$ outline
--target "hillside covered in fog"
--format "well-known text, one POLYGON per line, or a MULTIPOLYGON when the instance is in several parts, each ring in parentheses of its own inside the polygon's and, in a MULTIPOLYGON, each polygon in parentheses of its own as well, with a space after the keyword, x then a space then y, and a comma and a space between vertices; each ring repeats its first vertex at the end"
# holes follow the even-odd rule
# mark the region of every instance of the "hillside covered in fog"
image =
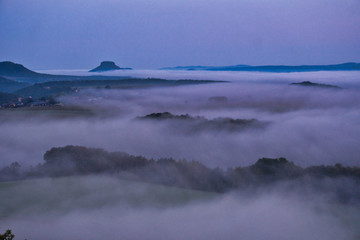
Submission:
POLYGON ((311 166, 304 168, 298 166, 284 158, 273 159, 269 158, 262 158, 252 165, 244 167, 240 166, 225 170, 220 168, 212 169, 199 162, 182 160, 178 161, 167 158, 155 160, 120 152, 107 152, 102 149, 89 148, 77 146, 67 146, 58 148, 53 148, 44 154, 44 163, 29 169, 22 169, 18 163, 14 163, 0 170, 0 180, 5 181, 49 177, 77 176, 86 175, 107 175, 123 179, 183 188, 212 192, 225 192, 237 190, 253 190, 257 188, 274 186, 283 184, 295 187, 294 191, 308 188, 315 192, 334 194, 340 201, 360 203, 360 192, 355 186, 360 183, 360 167, 346 167, 339 164, 332 166, 311 166))

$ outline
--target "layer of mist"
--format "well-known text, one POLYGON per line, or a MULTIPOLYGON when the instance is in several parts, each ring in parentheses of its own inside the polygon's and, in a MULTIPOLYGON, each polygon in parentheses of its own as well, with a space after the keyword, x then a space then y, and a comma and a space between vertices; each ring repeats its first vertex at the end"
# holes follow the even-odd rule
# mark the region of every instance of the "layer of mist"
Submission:
POLYGON ((322 240, 335 239, 346 240, 358 238, 359 209, 349 205, 333 205, 327 195, 315 195, 310 198, 305 198, 299 193, 288 194, 279 188, 267 192, 255 193, 232 193, 221 196, 198 192, 122 181, 112 178, 101 176, 89 176, 74 178, 46 179, 23 182, 0 184, 1 191, 8 197, 0 199, 1 225, 0 231, 5 231, 4 226, 12 229, 17 239, 105 239, 239 239, 277 239, 322 240))
MULTIPOLYGON (((89 89, 55 99, 64 105, 60 107, 4 109, 0 110, 0 168, 18 169, 18 165, 9 165, 17 160, 24 172, 39 170, 43 164, 43 154, 54 146, 78 145, 103 149, 109 152, 122 151, 134 156, 142 156, 148 160, 166 158, 171 158, 183 164, 185 158, 190 163, 194 160, 207 169, 225 173, 238 166, 245 168, 264 157, 277 159, 283 157, 292 161, 295 166, 314 172, 319 171, 330 175, 346 166, 358 166, 360 134, 360 76, 359 72, 273 73, 255 73, 126 70, 103 74, 107 76, 155 77, 175 80, 180 79, 217 80, 232 81, 227 83, 145 89, 89 89), (201 116, 210 122, 216 119, 255 119, 262 123, 268 123, 265 127, 234 131, 213 130, 204 128, 195 134, 189 132, 189 126, 175 121, 139 121, 138 117, 167 112, 175 116, 201 116), (338 86, 342 89, 294 86, 289 84, 304 81, 338 86)), ((276 181, 266 186, 230 189, 219 195, 202 187, 195 187, 180 180, 182 184, 152 185, 160 182, 150 178, 135 178, 136 174, 111 174, 91 172, 69 177, 60 174, 34 175, 29 178, 42 177, 38 179, 0 183, 1 194, 0 203, 0 233, 8 228, 12 229, 18 239, 220 239, 358 239, 360 235, 359 228, 358 184, 353 178, 343 177, 317 178, 308 174, 290 181, 276 181), (206 192, 188 189, 208 190, 206 192)), ((90 75, 79 70, 78 75, 90 75)), ((70 70, 67 74, 77 74, 70 70)))
POLYGON ((104 148, 109 151, 125 151, 131 154, 152 158, 171 157, 177 159, 196 160, 213 167, 225 167, 250 164, 262 157, 285 157, 302 166, 341 163, 347 165, 354 165, 358 163, 360 135, 359 116, 360 95, 357 88, 345 88, 343 83, 358 86, 358 74, 337 72, 330 76, 326 73, 276 75, 282 78, 275 84, 275 75, 255 74, 245 75, 241 73, 236 81, 234 73, 228 74, 233 77, 224 78, 228 73, 223 72, 220 80, 233 80, 233 82, 208 85, 167 88, 117 90, 87 90, 75 95, 67 96, 57 99, 67 106, 66 111, 33 111, 18 110, 1 112, 0 121, 2 130, 0 134, 0 152, 2 156, 0 167, 8 165, 16 160, 23 165, 35 165, 41 162, 43 152, 54 146, 75 145, 104 148), (145 121, 134 121, 138 117, 157 112, 170 112, 175 115, 189 114, 193 116, 202 116, 208 119, 224 118, 243 119, 256 119, 261 122, 271 123, 265 128, 238 132, 210 131, 203 131, 197 134, 186 134, 186 130, 176 123, 156 124, 145 121), (315 82, 327 82, 344 88, 339 90, 311 88, 288 85, 292 82, 297 82, 306 77, 315 82), (212 101, 215 96, 226 97, 227 101, 212 101), (261 79, 248 82, 257 77, 261 79), (266 79, 270 83, 263 83, 266 79))
MULTIPOLYGON (((359 72, 343 71, 329 72, 331 71, 309 72, 285 73, 274 73, 252 72, 243 72, 221 71, 217 72, 211 71, 204 71, 162 70, 152 70, 138 69, 136 70, 121 70, 105 72, 101 73, 102 76, 116 76, 142 78, 159 78, 176 80, 183 79, 207 80, 232 81, 238 82, 236 81, 255 83, 287 83, 308 81, 329 84, 339 85, 341 87, 355 87, 359 88, 359 72)), ((93 73, 89 73, 87 69, 80 69, 76 70, 37 70, 37 72, 49 74, 61 75, 90 76, 94 75, 93 73)))

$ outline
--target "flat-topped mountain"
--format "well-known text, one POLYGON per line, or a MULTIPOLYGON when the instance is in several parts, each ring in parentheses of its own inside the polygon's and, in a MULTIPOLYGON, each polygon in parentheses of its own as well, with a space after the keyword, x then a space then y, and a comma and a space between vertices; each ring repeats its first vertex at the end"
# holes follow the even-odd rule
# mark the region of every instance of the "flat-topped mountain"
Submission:
POLYGON ((100 66, 97 67, 89 71, 90 72, 98 72, 109 71, 123 69, 128 69, 128 70, 132 68, 121 68, 118 66, 112 61, 104 61, 102 62, 101 62, 100 66))

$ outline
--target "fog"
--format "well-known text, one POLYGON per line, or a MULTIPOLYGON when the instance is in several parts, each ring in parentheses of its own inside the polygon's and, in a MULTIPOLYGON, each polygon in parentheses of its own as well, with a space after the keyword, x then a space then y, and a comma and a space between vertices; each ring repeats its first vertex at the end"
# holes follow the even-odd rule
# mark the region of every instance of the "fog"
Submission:
MULTIPOLYGON (((66 117, 60 117, 52 111, 48 113, 21 111, 1 113, 0 153, 2 157, 1 167, 18 160, 24 167, 41 163, 43 154, 52 147, 70 145, 80 145, 90 147, 100 147, 110 151, 122 151, 151 158, 172 157, 176 159, 198 160, 208 166, 225 168, 239 165, 243 166, 251 164, 261 157, 284 157, 301 166, 341 163, 345 165, 357 165, 360 152, 358 145, 360 141, 360 93, 358 89, 360 76, 359 72, 326 72, 279 74, 219 72, 214 74, 213 79, 232 81, 230 82, 188 86, 138 89, 82 90, 79 94, 59 98, 67 106, 78 106, 93 111, 93 117, 75 112, 66 117), (255 119, 268 124, 263 128, 248 128, 241 131, 202 131, 195 134, 189 134, 179 124, 167 121, 139 121, 134 119, 155 112, 170 112, 174 114, 189 114, 194 117, 201 116, 211 119, 222 117, 230 117, 236 119, 255 119), (304 80, 327 83, 343 87, 339 90, 294 86, 288 84, 304 80), (208 101, 212 96, 225 96, 228 100, 224 102, 208 101)), ((173 79, 186 78, 209 79, 213 73, 207 73, 202 76, 198 72, 191 73, 163 71, 162 77, 173 79)))
MULTIPOLYGON (((203 71, 199 70, 195 71, 179 70, 134 69, 132 70, 117 70, 105 72, 102 72, 101 75, 110 76, 124 76, 144 78, 162 78, 176 80, 180 79, 215 80, 250 82, 277 83, 287 82, 288 83, 299 81, 315 81, 321 83, 326 83, 330 84, 337 83, 344 87, 348 85, 359 88, 359 73, 355 71, 330 71, 308 72, 277 73, 266 72, 268 73, 261 72, 215 71, 203 71)), ((73 70, 75 69, 63 70, 39 70, 38 68, 37 72, 51 74, 58 74, 86 76, 94 75, 94 73, 88 71, 91 69, 81 69, 73 70)))
MULTIPOLYGON (((17 161, 25 168, 43 163, 43 154, 53 147, 72 145, 100 148, 110 151, 121 151, 154 159, 170 157, 176 159, 196 160, 212 168, 219 167, 223 169, 236 166, 248 166, 263 157, 284 157, 300 166, 341 164, 345 166, 359 166, 360 118, 360 72, 271 73, 197 72, 152 70, 116 71, 105 74, 136 77, 159 77, 169 79, 191 79, 224 80, 230 82, 170 87, 131 89, 83 89, 77 94, 62 96, 58 100, 64 104, 64 110, 43 111, 34 109, 3 110, 0 115, 0 168, 17 161), (158 120, 142 120, 138 118, 152 113, 169 112, 176 115, 187 114, 194 117, 200 116, 210 120, 218 118, 255 119, 266 125, 259 127, 253 126, 234 131, 226 131, 219 129, 203 129, 194 133, 189 132, 185 123, 180 121, 158 120), (288 84, 303 81, 337 85, 342 89, 334 89, 294 86, 288 84), (211 101, 210 97, 224 97, 222 101, 211 101)), ((321 193, 295 185, 290 188, 278 185, 266 190, 220 194, 199 192, 120 180, 110 176, 90 176, 52 179, 43 179, 1 183, 0 218, 0 231, 11 228, 18 239, 236 239, 357 239, 360 219, 358 203, 344 204, 333 201, 331 194, 333 185, 359 188, 349 183, 341 182, 324 183, 325 193, 321 193)), ((83 74, 85 71, 55 71, 59 73, 83 74)))
POLYGON ((347 205, 336 205, 331 202, 331 198, 325 195, 309 194, 311 201, 295 190, 291 195, 279 189, 258 193, 232 193, 225 195, 219 195, 131 182, 122 181, 107 177, 90 177, 84 177, 36 180, 15 184, 1 185, 2 191, 12 198, 1 198, 1 231, 6 226, 12 229, 16 234, 17 239, 120 239, 262 239, 315 239, 319 240, 336 239, 356 239, 359 235, 357 226, 360 219, 358 209, 347 205))

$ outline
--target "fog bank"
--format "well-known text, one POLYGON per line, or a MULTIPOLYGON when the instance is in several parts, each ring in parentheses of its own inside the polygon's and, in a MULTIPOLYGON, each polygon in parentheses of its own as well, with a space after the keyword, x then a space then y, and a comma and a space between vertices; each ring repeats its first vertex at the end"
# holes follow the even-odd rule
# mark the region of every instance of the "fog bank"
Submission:
POLYGON ((86 177, 84 178, 68 178, 53 180, 38 180, 33 182, 10 184, 0 186, 3 192, 11 195, 16 204, 16 211, 4 214, 3 209, 14 203, 1 198, 2 225, 11 228, 16 235, 16 239, 111 239, 235 239, 297 239, 301 240, 310 239, 324 240, 333 239, 356 239, 359 233, 357 226, 359 211, 350 206, 332 205, 326 196, 313 196, 310 202, 297 193, 290 195, 278 190, 249 195, 245 193, 220 196, 204 194, 200 192, 186 191, 127 182, 105 177, 86 177), (39 192, 41 192, 41 198, 37 201, 39 192))
MULTIPOLYGON (((222 83, 164 88, 92 90, 82 90, 79 94, 60 98, 64 104, 88 109, 94 114, 89 116, 76 111, 67 113, 65 117, 52 111, 42 112, 2 111, 1 115, 0 152, 3 158, 0 167, 4 166, 16 161, 28 166, 41 162, 43 153, 52 147, 70 145, 80 145, 90 147, 99 147, 109 151, 124 151, 134 155, 142 155, 149 158, 171 157, 177 159, 197 160, 209 166, 226 168, 230 166, 251 164, 261 157, 284 157, 302 166, 339 163, 352 166, 358 164, 360 133, 360 92, 355 88, 345 88, 337 90, 296 86, 291 86, 281 81, 273 82, 273 76, 264 74, 262 78, 272 83, 266 83, 259 81, 251 82, 239 80, 228 83, 222 83), (177 115, 185 114, 204 117, 210 120, 221 117, 229 117, 235 119, 255 119, 268 124, 265 128, 258 129, 254 128, 239 132, 213 131, 205 131, 195 134, 189 134, 180 125, 169 122, 154 123, 134 120, 138 117, 158 112, 170 112, 177 115), (214 96, 226 97, 224 102, 209 101, 214 96)), ((359 85, 357 73, 309 73, 285 74, 287 83, 305 77, 315 82, 329 83, 343 87, 342 83, 348 81, 350 85, 359 85), (344 79, 345 75, 352 76, 344 79)), ((245 76, 253 79, 258 73, 245 75, 241 73, 238 77, 245 76)), ((226 72, 218 74, 235 74, 226 72)))

